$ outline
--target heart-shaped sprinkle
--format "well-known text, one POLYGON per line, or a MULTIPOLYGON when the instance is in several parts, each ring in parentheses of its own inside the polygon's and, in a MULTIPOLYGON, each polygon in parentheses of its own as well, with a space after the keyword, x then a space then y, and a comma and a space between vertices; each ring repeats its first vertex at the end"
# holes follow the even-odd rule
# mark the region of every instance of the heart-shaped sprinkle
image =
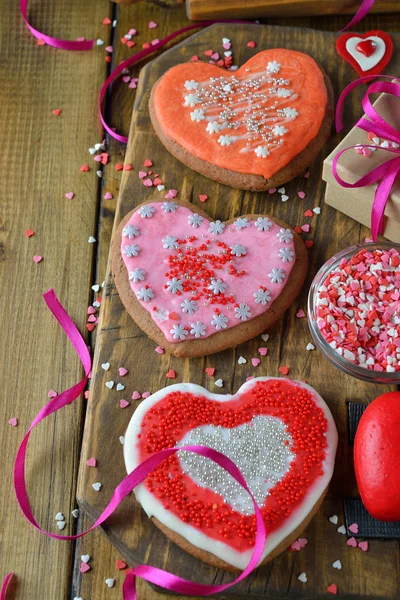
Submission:
POLYGON ((259 358, 252 358, 251 361, 253 366, 256 367, 261 363, 259 362, 261 362, 259 358))
POLYGON ((117 392, 118 391, 121 391, 125 389, 125 386, 123 384, 119 383, 118 383, 116 387, 117 392))
POLYGON ((97 461, 95 457, 92 457, 86 461, 87 466, 94 467, 96 467, 97 463, 97 461))
POLYGON ((101 304, 100 302, 96 300, 96 301, 93 302, 92 306, 98 308, 102 305, 101 304))
POLYGON ((92 484, 92 488, 97 492, 99 492, 101 490, 102 484, 99 482, 97 482, 92 484))
POLYGON ((308 581, 307 576, 305 572, 303 572, 298 575, 297 579, 303 583, 306 583, 308 581))
POLYGON ((90 170, 89 166, 86 163, 84 164, 80 167, 80 171, 83 172, 89 172, 90 170))
POLYGON ((224 384, 223 380, 222 379, 218 379, 214 382, 217 387, 222 388, 224 384))
POLYGON ((165 186, 161 184, 157 185, 158 192, 159 191, 163 191, 165 188, 165 186))
POLYGON ((96 45, 99 46, 105 45, 103 44, 105 43, 104 40, 100 39, 99 39, 96 40, 96 45))
POLYGON ((368 542, 366 541, 361 541, 363 542, 359 542, 358 546, 361 550, 365 552, 368 551, 368 542))
POLYGON ((199 200, 204 203, 205 202, 207 201, 208 197, 208 196, 204 194, 200 194, 199 196, 199 200))
POLYGON ((298 538, 298 540, 297 540, 300 546, 300 548, 302 548, 306 546, 308 542, 307 538, 298 538))
POLYGON ((259 349, 258 347, 258 351, 261 356, 266 356, 268 351, 268 348, 264 347, 260 347, 259 349))
POLYGON ((90 561, 91 557, 89 554, 85 554, 87 555, 81 555, 81 561, 85 563, 88 563, 90 561))
POLYGON ((116 562, 116 567, 118 570, 122 570, 126 568, 127 566, 127 564, 123 561, 118 559, 116 562))
POLYGON ((341 570, 342 568, 342 564, 340 560, 336 560, 336 561, 332 563, 332 567, 336 569, 341 570))
POLYGON ((298 192, 298 196, 300 199, 304 199, 306 195, 304 191, 300 191, 298 192))
POLYGON ((277 191, 279 192, 277 193, 284 194, 285 194, 286 191, 284 187, 279 188, 277 191))
POLYGON ((332 524, 337 525, 338 521, 338 516, 336 515, 331 515, 333 516, 329 517, 329 520, 332 524))
POLYGON ((283 375, 287 375, 289 372, 289 368, 286 366, 282 366, 278 368, 279 372, 283 375))
POLYGON ((227 42, 223 44, 223 48, 226 50, 229 50, 231 47, 231 43, 229 42, 227 42))
POLYGON ((345 535, 347 533, 346 528, 344 525, 341 525, 338 529, 337 527, 337 532, 343 535, 345 535))
POLYGON ((261 334, 261 338, 264 342, 268 341, 269 337, 270 337, 269 334, 265 333, 263 334, 261 334))
POLYGON ((315 350, 315 346, 311 343, 308 343, 306 347, 306 350, 309 351, 315 350))
POLYGON ((314 213, 309 209, 305 211, 304 214, 305 217, 313 217, 314 213))
POLYGON ((312 247, 314 243, 313 240, 305 240, 304 243, 306 247, 307 249, 308 247, 308 249, 312 247))
POLYGON ((74 599, 72 600, 84 600, 80 597, 74 597, 74 599))
POLYGON ((337 594, 338 589, 336 584, 330 584, 327 588, 327 592, 335 595, 336 594, 337 594))
POLYGON ((88 239, 88 243, 91 244, 95 243, 96 241, 96 239, 92 236, 91 235, 88 239))
POLYGON ((156 26, 158 26, 156 22, 152 21, 150 21, 149 24, 149 29, 153 29, 158 27, 156 26))
POLYGON ((39 263, 43 260, 43 257, 40 255, 34 255, 33 258, 34 262, 38 264, 39 263))
POLYGON ((304 232, 308 233, 310 230, 310 226, 309 224, 305 224, 301 226, 301 230, 304 232))
POLYGON ((77 519, 79 516, 79 509, 75 509, 71 511, 72 516, 77 519))
POLYGON ((313 210, 314 213, 318 215, 321 213, 321 208, 319 207, 314 207, 313 210))
POLYGON ((124 167, 122 164, 118 163, 115 166, 115 170, 118 171, 122 171, 124 167))
POLYGON ((26 228, 25 233, 26 237, 30 238, 31 237, 36 234, 35 233, 33 230, 27 229, 26 228))
POLYGON ((144 399, 152 395, 151 394, 150 392, 143 392, 142 394, 142 398, 144 399))
POLYGON ((166 378, 172 379, 176 378, 176 374, 174 370, 170 369, 172 370, 169 370, 166 374, 166 378))
POLYGON ((91 570, 91 566, 89 564, 85 563, 82 562, 80 566, 80 571, 81 573, 85 573, 91 570))
POLYGON ((129 372, 126 368, 122 367, 121 366, 118 370, 118 372, 121 377, 125 376, 129 372))
POLYGON ((282 194, 281 196, 281 200, 282 202, 286 202, 289 198, 290 197, 285 194, 282 194))
POLYGON ((347 545, 353 547, 357 547, 357 542, 355 538, 354 537, 350 537, 347 541, 347 545))
POLYGON ((114 198, 113 197, 112 193, 108 192, 107 191, 104 195, 104 199, 106 200, 110 200, 114 198))
POLYGON ((65 194, 65 197, 70 200, 72 200, 74 198, 75 194, 74 192, 69 192, 65 194))
POLYGON ((136 45, 134 41, 127 41, 126 46, 127 44, 127 47, 131 48, 135 46, 136 45))
POLYGON ((121 445, 125 445, 124 444, 125 439, 124 436, 119 436, 119 443, 120 441, 121 445))
POLYGON ((209 367, 205 369, 206 374, 209 376, 213 376, 215 372, 215 368, 209 368, 209 367))
POLYGON ((134 391, 132 395, 132 399, 135 400, 137 400, 141 398, 142 397, 140 393, 138 391, 134 391))
POLYGON ((101 170, 97 170, 99 171, 96 171, 96 175, 100 178, 101 178, 103 174, 101 170))
POLYGON ((55 390, 51 389, 52 390, 49 390, 48 394, 47 394, 49 398, 53 398, 57 396, 57 392, 55 390))
POLYGON ((219 54, 218 52, 214 52, 211 56, 212 59, 215 60, 219 60, 219 54))
POLYGON ((270 188, 268 191, 268 193, 272 195, 273 194, 278 190, 275 188, 270 188))
POLYGON ((352 533, 357 534, 359 529, 359 527, 357 523, 352 523, 348 528, 348 530, 352 533))
POLYGON ((62 521, 64 520, 64 516, 62 512, 58 512, 55 517, 55 520, 58 521, 62 521))
MULTIPOLYGON (((110 363, 108 362, 106 363, 102 363, 101 366, 104 371, 108 371, 110 367, 110 363)), ((107 387, 109 387, 108 385, 107 387)))
POLYGON ((240 356, 238 360, 238 364, 240 365, 248 363, 247 362, 247 360, 242 356, 240 356))
POLYGON ((304 318, 306 316, 304 311, 303 309, 299 309, 296 314, 296 317, 299 318, 304 318))
POLYGON ((106 585, 110 588, 112 588, 115 584, 115 579, 111 578, 107 578, 105 581, 106 585))
POLYGON ((295 540, 290 546, 290 550, 295 551, 299 551, 301 548, 299 543, 298 540, 295 540))
POLYGON ((256 46, 256 42, 252 40, 248 42, 247 43, 247 47, 251 48, 255 48, 256 46))
POLYGON ((109 25, 111 24, 111 20, 107 17, 103 19, 102 23, 105 25, 109 25))
POLYGON ((52 112, 55 116, 59 116, 61 114, 61 110, 59 109, 56 109, 52 110, 52 112))
POLYGON ((129 402, 124 399, 121 399, 119 403, 120 408, 122 408, 122 409, 127 407, 128 405, 129 407, 129 402))
POLYGON ((96 284, 92 286, 92 290, 96 292, 98 292, 100 288, 101 287, 97 284, 96 284))
POLYGON ((114 381, 110 380, 105 383, 106 387, 111 390, 114 386, 114 381))
POLYGON ((156 352, 159 354, 163 354, 165 353, 165 349, 163 347, 159 346, 158 345, 155 349, 155 353, 156 352))

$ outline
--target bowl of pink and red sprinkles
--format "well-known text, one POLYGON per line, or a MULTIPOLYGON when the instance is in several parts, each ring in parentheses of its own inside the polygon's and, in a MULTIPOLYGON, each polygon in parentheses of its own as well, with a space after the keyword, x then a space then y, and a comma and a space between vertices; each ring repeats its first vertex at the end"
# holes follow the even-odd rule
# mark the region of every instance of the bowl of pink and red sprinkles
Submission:
POLYGON ((326 357, 336 366, 347 373, 366 381, 386 383, 400 383, 400 244, 384 243, 369 243, 350 247, 338 253, 325 263, 318 272, 311 286, 308 301, 308 316, 310 329, 315 342, 326 357))

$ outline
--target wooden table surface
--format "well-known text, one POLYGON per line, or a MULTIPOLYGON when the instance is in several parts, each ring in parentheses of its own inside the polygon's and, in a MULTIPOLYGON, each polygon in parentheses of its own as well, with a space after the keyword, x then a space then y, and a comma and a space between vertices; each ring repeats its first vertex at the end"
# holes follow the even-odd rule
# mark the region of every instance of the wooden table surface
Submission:
MULTIPOLYGON (((82 378, 81 366, 69 343, 42 300, 42 293, 52 286, 92 348, 97 334, 86 332, 87 307, 95 298, 90 286, 103 281, 120 179, 114 164, 123 162, 125 146, 109 139, 110 160, 100 180, 88 149, 103 138, 96 109, 97 95, 110 67, 105 60, 105 46, 114 44, 113 65, 130 56, 145 42, 162 37, 188 23, 183 5, 173 0, 153 0, 123 7, 103 0, 31 0, 30 17, 37 28, 51 35, 72 39, 82 35, 103 39, 105 45, 84 53, 65 52, 38 45, 23 23, 16 0, 0 0, 0 83, 1 180, 0 217, 0 346, 2 419, 0 426, 1 461, 0 512, 0 582, 11 569, 17 574, 8 598, 16 600, 93 600, 120 599, 123 574, 114 568, 118 553, 98 530, 75 543, 52 540, 35 531, 24 519, 16 503, 12 482, 13 463, 19 443, 34 417, 47 400, 48 390, 62 391, 82 378), (119 40, 131 28, 137 29, 136 46, 130 49, 119 40), (92 570, 82 576, 79 570, 81 554, 90 554, 92 570), (119 21, 115 29, 101 23, 105 17, 119 21), (104 584, 107 577, 116 577, 116 586, 111 590, 104 584), (18 427, 11 427, 7 421, 13 417, 18 417, 18 427), (79 168, 86 162, 91 171, 83 174, 79 168), (106 191, 113 193, 114 200, 103 200, 106 191), (43 260, 36 265, 33 255, 43 255, 43 260), (150 20, 158 23, 157 29, 148 29, 150 20), (72 201, 64 197, 67 192, 75 192, 72 201), (57 117, 51 112, 58 107, 63 112, 57 117), (88 236, 94 236, 98 242, 89 245, 88 236), (28 240, 25 229, 36 231, 28 240)), ((86 401, 80 399, 57 416, 51 417, 34 432, 28 447, 27 481, 34 514, 42 527, 54 529, 54 517, 60 510, 66 517, 65 535, 81 531, 91 524, 83 516, 76 520, 70 514, 76 506, 75 496, 86 401)), ((113 125, 121 132, 128 133, 135 91, 119 81, 107 98, 106 111, 113 125)), ((348 17, 323 17, 270 19, 270 23, 336 31, 346 24, 348 17)), ((359 26, 359 30, 375 29, 400 30, 399 15, 371 15, 359 26)), ((144 583, 138 583, 139 600, 164 597, 155 593, 144 583)))

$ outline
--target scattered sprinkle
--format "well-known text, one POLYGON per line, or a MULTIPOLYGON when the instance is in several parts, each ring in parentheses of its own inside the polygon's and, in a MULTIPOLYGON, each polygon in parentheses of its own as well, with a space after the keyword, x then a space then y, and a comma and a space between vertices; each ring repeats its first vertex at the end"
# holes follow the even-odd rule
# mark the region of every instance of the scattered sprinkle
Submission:
POLYGON ((98 466, 97 465, 97 461, 95 457, 92 457, 86 461, 87 466, 94 467, 98 466))
POLYGON ((357 547, 357 542, 355 538, 354 537, 350 537, 346 542, 347 545, 353 547, 357 547))
POLYGON ((304 199, 306 195, 304 191, 300 191, 299 190, 298 195, 300 199, 304 199))
POLYGON ((18 421, 16 417, 14 417, 8 420, 8 424, 12 426, 12 427, 16 427, 18 425, 18 421))
POLYGON ((52 112, 53 115, 58 116, 61 114, 61 109, 53 109, 52 112))
POLYGON ((361 541, 363 542, 359 542, 358 546, 361 550, 365 552, 368 551, 368 542, 366 541, 361 541))
POLYGON ((172 379, 176 378, 176 374, 174 370, 170 369, 172 370, 169 370, 166 374, 166 378, 172 379))
POLYGON ((74 198, 75 194, 74 192, 69 192, 65 194, 65 197, 70 200, 72 200, 74 198))
POLYGON ((343 535, 346 535, 346 527, 343 525, 341 525, 337 530, 337 532, 343 535))
POLYGON ((247 362, 246 358, 245 358, 242 356, 240 356, 238 360, 238 364, 240 365, 248 363, 247 362))
POLYGON ((283 375, 287 375, 289 372, 289 368, 286 366, 282 366, 278 368, 279 372, 283 375))
POLYGON ((261 362, 259 358, 252 358, 251 361, 253 366, 256 367, 261 363, 259 362, 261 362))
POLYGON ((96 242, 96 240, 93 236, 89 236, 88 241, 89 244, 92 244, 96 242))
POLYGON ((110 363, 108 362, 106 363, 102 363, 101 366, 104 371, 108 371, 110 367, 110 363))
POLYGON ((298 575, 297 579, 303 583, 306 583, 308 581, 307 576, 305 572, 303 572, 298 575))
POLYGON ((307 352, 308 351, 312 351, 315 350, 315 346, 311 343, 308 343, 306 347, 307 352))
POLYGON ((31 237, 35 235, 35 232, 33 230, 27 229, 26 228, 25 233, 26 237, 30 238, 31 237))
POLYGON ((128 374, 129 371, 125 368, 124 367, 120 367, 118 370, 119 375, 122 377, 123 377, 127 374, 128 374))
POLYGON ((208 197, 208 196, 204 194, 200 194, 199 196, 199 200, 204 203, 205 202, 207 201, 208 197))
POLYGON ((330 584, 327 588, 327 592, 335 595, 336 594, 337 594, 338 589, 336 584, 332 583, 334 584, 330 584))
POLYGON ((116 567, 118 570, 122 570, 126 568, 127 566, 127 564, 123 561, 118 559, 116 562, 116 567))
POLYGON ((142 397, 140 393, 138 391, 134 391, 132 395, 132 400, 137 400, 141 398, 142 397))
POLYGON ((165 352, 164 348, 160 346, 158 346, 155 348, 155 352, 159 354, 164 354, 165 352))
POLYGON ((359 527, 357 523, 352 523, 348 528, 348 530, 352 533, 357 534, 359 529, 359 527))
POLYGON ((82 562, 80 566, 80 571, 81 573, 85 573, 92 569, 91 568, 87 563, 82 562))
POLYGON ((119 403, 120 408, 122 408, 122 409, 127 407, 128 405, 129 407, 129 402, 126 400, 125 399, 121 399, 119 403))
POLYGON ((224 384, 223 380, 222 379, 218 379, 214 382, 217 387, 222 388, 224 384))
POLYGON ((296 314, 296 317, 299 318, 304 318, 306 316, 304 311, 303 309, 299 309, 296 314))
POLYGON ((114 386, 114 381, 112 380, 105 382, 106 387, 111 390, 114 386))
POLYGON ((332 565, 333 568, 340 570, 342 569, 342 564, 340 560, 337 560, 333 562, 332 565))
POLYGON ((333 524, 336 525, 338 522, 338 517, 336 514, 329 517, 329 521, 333 524))
POLYGON ((116 389, 117 391, 121 391, 125 389, 125 386, 123 384, 119 383, 117 383, 116 389))
POLYGON ((34 254, 33 259, 36 264, 40 263, 43 259, 44 258, 40 255, 35 255, 34 254))
POLYGON ((97 492, 99 492, 101 490, 102 484, 99 482, 97 482, 92 484, 92 488, 97 492))
POLYGON ((208 376, 213 376, 214 374, 216 369, 214 368, 206 368, 205 371, 208 376))

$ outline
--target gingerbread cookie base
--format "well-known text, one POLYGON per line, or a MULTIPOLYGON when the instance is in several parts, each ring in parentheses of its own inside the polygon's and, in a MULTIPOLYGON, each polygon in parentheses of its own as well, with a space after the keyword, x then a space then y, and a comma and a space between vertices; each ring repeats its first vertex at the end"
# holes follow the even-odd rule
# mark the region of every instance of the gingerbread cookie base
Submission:
MULTIPOLYGON (((295 262, 287 282, 277 298, 265 312, 258 316, 227 329, 222 330, 204 338, 186 340, 173 343, 168 341, 161 330, 152 319, 148 311, 141 305, 131 288, 126 268, 121 252, 121 238, 124 227, 131 217, 132 211, 122 220, 113 237, 111 253, 112 259, 112 273, 121 299, 126 309, 133 319, 144 332, 159 345, 163 347, 170 353, 179 357, 188 357, 203 356, 234 347, 262 333, 277 321, 292 303, 300 291, 306 276, 308 267, 308 257, 307 250, 300 236, 292 231, 296 257, 295 262)), ((195 212, 202 217, 209 220, 209 215, 196 207, 195 212)), ((247 220, 254 221, 266 215, 246 215, 247 220)), ((282 228, 291 229, 288 225, 276 219, 272 221, 282 228)), ((179 201, 179 205, 194 210, 193 204, 179 201)), ((147 202, 136 207, 135 211, 141 207, 152 202, 147 202)), ((233 223, 235 219, 227 220, 226 225, 233 223)))

